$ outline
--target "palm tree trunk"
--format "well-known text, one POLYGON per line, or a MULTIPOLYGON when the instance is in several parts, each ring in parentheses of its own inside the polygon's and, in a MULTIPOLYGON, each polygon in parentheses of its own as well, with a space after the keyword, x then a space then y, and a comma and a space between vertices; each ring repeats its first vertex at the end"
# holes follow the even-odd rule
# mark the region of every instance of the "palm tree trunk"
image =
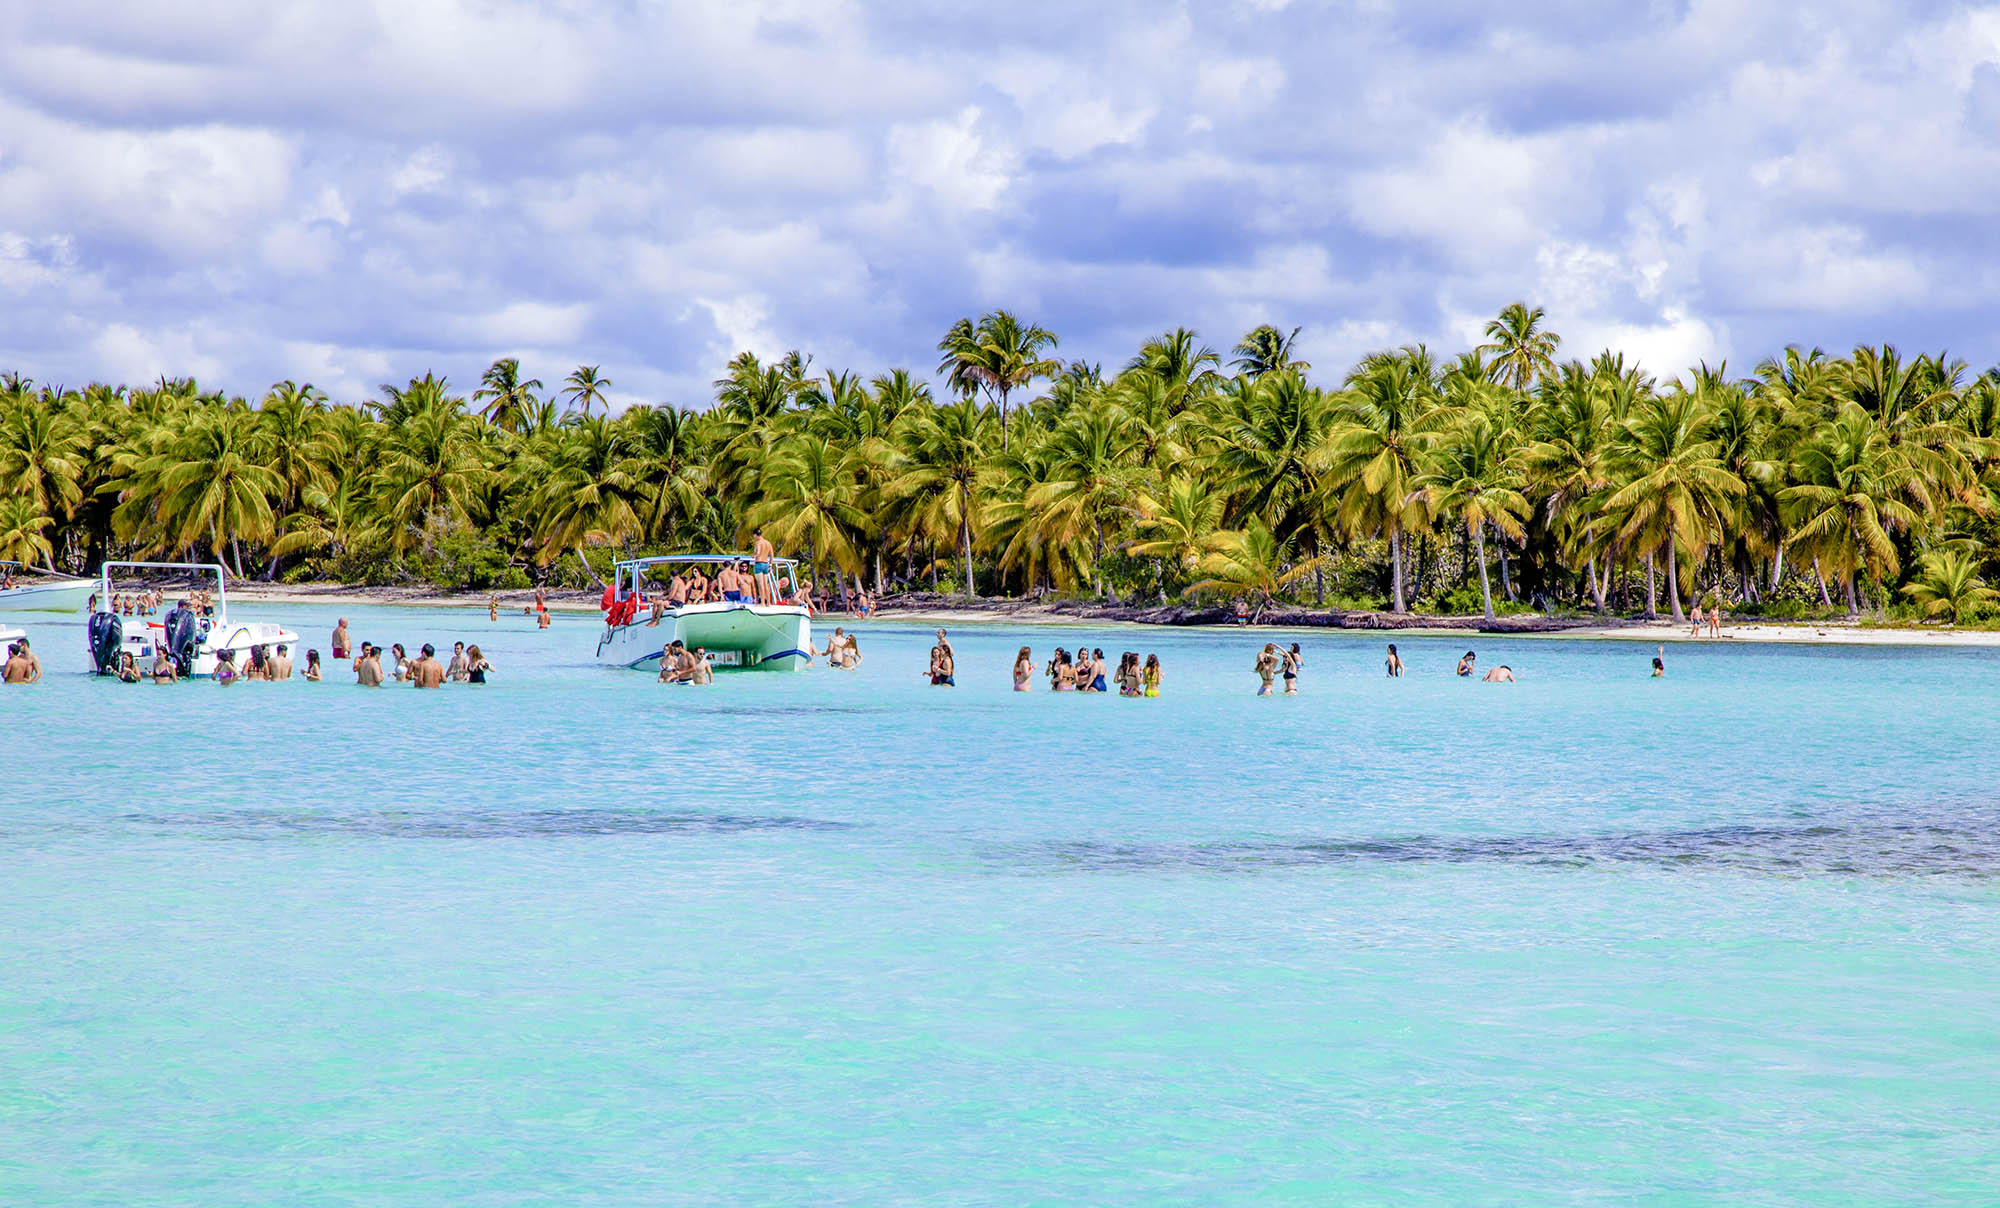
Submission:
POLYGON ((582 545, 579 543, 573 546, 574 551, 587 575, 597 584, 600 589, 606 586, 605 580, 599 577, 590 564, 586 556, 582 545))
POLYGON ((1856 586, 1856 574, 1851 571, 1845 578, 1845 596, 1848 615, 1852 618, 1858 614, 1859 608, 1856 586))
POLYGON ((1498 532, 1496 527, 1496 545, 1498 552, 1500 575, 1504 593, 1509 601, 1514 601, 1516 597, 1511 578, 1505 536, 1498 532))
POLYGON ((1673 521, 1669 521, 1666 548, 1668 588, 1671 604, 1672 617, 1677 623, 1686 620, 1679 593, 1677 571, 1678 560, 1673 521))
POLYGON ((1779 589, 1782 578, 1785 547, 1780 543, 1773 557, 1770 581, 1770 591, 1774 593, 1779 589))
POLYGON ((1657 618, 1657 598, 1655 572, 1655 553, 1649 552, 1646 557, 1647 606, 1645 615, 1649 619, 1657 618))
POLYGON ((1483 601, 1484 617, 1489 622, 1495 620, 1488 571, 1485 556, 1484 523, 1474 526, 1474 537, 1476 545, 1483 601))
POLYGON ((1605 614, 1605 603, 1604 592, 1599 586, 1594 556, 1587 559, 1586 574, 1597 613, 1601 616, 1605 614))
POLYGON ((959 531, 959 538, 965 578, 965 595, 969 600, 975 597, 973 578, 969 524, 969 489, 961 485, 961 513, 959 531))
POLYGON ((1399 614, 1407 612, 1407 605, 1403 575, 1402 554, 1402 539, 1399 529, 1392 528, 1390 534, 1390 556, 1392 575, 1392 610, 1399 614))
POLYGON ((1822 606, 1826 608, 1832 608, 1832 601, 1827 588, 1825 579, 1821 571, 1818 559, 1814 557, 1811 563, 1814 577, 1822 602, 1822 606))

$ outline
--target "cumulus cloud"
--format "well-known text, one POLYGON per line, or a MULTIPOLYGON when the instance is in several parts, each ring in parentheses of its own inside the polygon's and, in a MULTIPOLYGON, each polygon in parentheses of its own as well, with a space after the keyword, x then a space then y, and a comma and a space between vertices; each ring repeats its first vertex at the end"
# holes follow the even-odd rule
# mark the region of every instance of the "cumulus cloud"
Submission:
POLYGON ((1416 340, 1457 348, 1510 300, 1543 304, 1573 355, 1617 345, 1664 377, 1702 360, 1744 366, 1790 339, 1836 347, 1876 339, 1993 361, 1994 198, 2000 197, 2000 5, 1831 0, 1808 11, 1766 0, 1603 7, 1567 0, 1515 10, 1454 0, 1418 7, 1371 0, 1117 0, 1087 7, 1037 0, 981 11, 920 0, 665 0, 642 6, 619 0, 310 0, 281 6, 225 0, 189 7, 91 0, 0 8, 0 365, 61 382, 189 374, 253 395, 276 378, 311 379, 343 398, 430 369, 468 387, 493 356, 518 354, 546 382, 579 363, 602 364, 623 399, 702 400, 730 354, 804 348, 821 368, 931 367, 937 335, 957 316, 1006 305, 1058 330, 1065 355, 1116 364, 1146 335, 1185 324, 1223 348, 1255 322, 1304 327, 1300 345, 1329 378, 1366 350, 1416 340))

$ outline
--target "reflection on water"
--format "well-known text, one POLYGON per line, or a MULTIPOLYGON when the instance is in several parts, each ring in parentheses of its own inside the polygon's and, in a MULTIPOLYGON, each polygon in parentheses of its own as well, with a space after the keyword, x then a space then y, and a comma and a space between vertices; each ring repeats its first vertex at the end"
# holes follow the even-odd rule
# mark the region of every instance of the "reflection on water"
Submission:
POLYGON ((1188 871, 1247 872, 1325 865, 1493 863, 1582 868, 1649 864, 1664 867, 1718 867, 1783 875, 1950 876, 1988 877, 2000 873, 2000 829, 1960 822, 1717 828, 1605 834, 1501 836, 1417 836, 1362 839, 1202 844, 1141 844, 1073 840, 1017 850, 998 862, 1016 871, 1025 860, 1031 870, 1103 872, 1188 871))
POLYGON ((763 831, 833 831, 854 829, 857 824, 796 817, 668 814, 635 810, 382 810, 340 813, 321 811, 236 811, 181 814, 121 814, 121 822, 214 839, 263 840, 300 836, 471 839, 685 834, 721 834, 763 831))

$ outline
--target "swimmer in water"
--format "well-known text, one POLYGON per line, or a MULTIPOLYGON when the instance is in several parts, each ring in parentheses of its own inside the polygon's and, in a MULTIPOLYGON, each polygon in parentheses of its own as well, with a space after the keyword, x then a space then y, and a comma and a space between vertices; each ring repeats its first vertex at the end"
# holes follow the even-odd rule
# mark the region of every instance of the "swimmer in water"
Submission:
POLYGON ((1017 692, 1027 692, 1031 690, 1031 682, 1033 675, 1032 657, 1030 648, 1024 645, 1019 651, 1013 669, 1013 689, 1017 692))
POLYGON ((354 663, 357 685, 376 689, 383 685, 383 672, 380 662, 380 652, 378 647, 364 643, 354 663))
POLYGON ((1291 644, 1290 649, 1281 653, 1281 667, 1285 695, 1297 695, 1297 682, 1303 661, 1300 646, 1297 642, 1291 644))
POLYGON ((1267 643, 1256 659, 1253 669, 1259 677, 1260 683, 1257 696, 1268 696, 1273 693, 1275 676, 1282 664, 1282 660, 1275 643, 1267 643))
POLYGON ((332 659, 342 660, 350 658, 350 644, 346 618, 339 618, 332 633, 330 644, 332 659))
POLYGON ((239 677, 239 672, 234 663, 234 651, 225 649, 218 652, 214 678, 219 686, 232 686, 239 677))
POLYGON ((1483 677, 1483 682, 1496 683, 1510 683, 1515 682, 1515 677, 1509 666, 1503 664, 1490 669, 1483 677))
POLYGON ((1147 654, 1142 674, 1142 681, 1144 685, 1144 695, 1149 698, 1156 698, 1160 696, 1161 665, 1156 654, 1147 654))
POLYGON ((1665 675, 1663 658, 1664 650, 1663 646, 1656 646, 1656 655, 1652 662, 1651 678, 1663 678, 1665 675))
POLYGON ((1385 662, 1386 673, 1389 678, 1400 677, 1404 674, 1404 665, 1398 654, 1396 645, 1392 643, 1387 646, 1387 656, 1385 662))
POLYGON ((445 669, 435 657, 435 648, 427 642, 421 647, 420 657, 411 664, 410 680, 417 689, 435 689, 441 687, 445 679, 445 669))
POLYGON ((306 663, 302 673, 302 678, 308 682, 319 683, 322 679, 322 669, 320 656, 316 648, 309 648, 307 652, 306 663))
POLYGON ((467 650, 468 669, 467 674, 467 682, 473 684, 486 684, 486 675, 496 669, 485 657, 477 644, 471 644, 467 650))
POLYGON ((1463 678, 1472 676, 1475 671, 1475 655, 1474 651, 1468 651, 1459 661, 1456 668, 1456 676, 1463 678))

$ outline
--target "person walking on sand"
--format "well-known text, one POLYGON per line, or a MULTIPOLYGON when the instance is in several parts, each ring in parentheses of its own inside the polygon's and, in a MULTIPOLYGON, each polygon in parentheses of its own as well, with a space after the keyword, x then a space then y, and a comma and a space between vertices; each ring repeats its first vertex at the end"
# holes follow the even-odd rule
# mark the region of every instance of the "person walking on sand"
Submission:
POLYGON ((1719 606, 1719 602, 1711 605, 1708 620, 1711 637, 1718 640, 1721 636, 1722 615, 1719 606))
POLYGON ((347 660, 350 656, 350 643, 347 628, 347 621, 344 617, 338 619, 331 636, 331 657, 336 660, 347 660))
POLYGON ((1285 695, 1297 695, 1297 683, 1303 661, 1300 646, 1297 642, 1291 644, 1290 649, 1281 653, 1281 666, 1285 695))
POLYGON ((1385 662, 1386 675, 1391 678, 1401 677, 1405 670, 1394 642, 1387 645, 1387 654, 1385 662))
POLYGON ((1282 661, 1275 643, 1267 643, 1256 659, 1253 669, 1259 677, 1260 684, 1257 696, 1268 696, 1273 694, 1275 676, 1281 665, 1282 661))

